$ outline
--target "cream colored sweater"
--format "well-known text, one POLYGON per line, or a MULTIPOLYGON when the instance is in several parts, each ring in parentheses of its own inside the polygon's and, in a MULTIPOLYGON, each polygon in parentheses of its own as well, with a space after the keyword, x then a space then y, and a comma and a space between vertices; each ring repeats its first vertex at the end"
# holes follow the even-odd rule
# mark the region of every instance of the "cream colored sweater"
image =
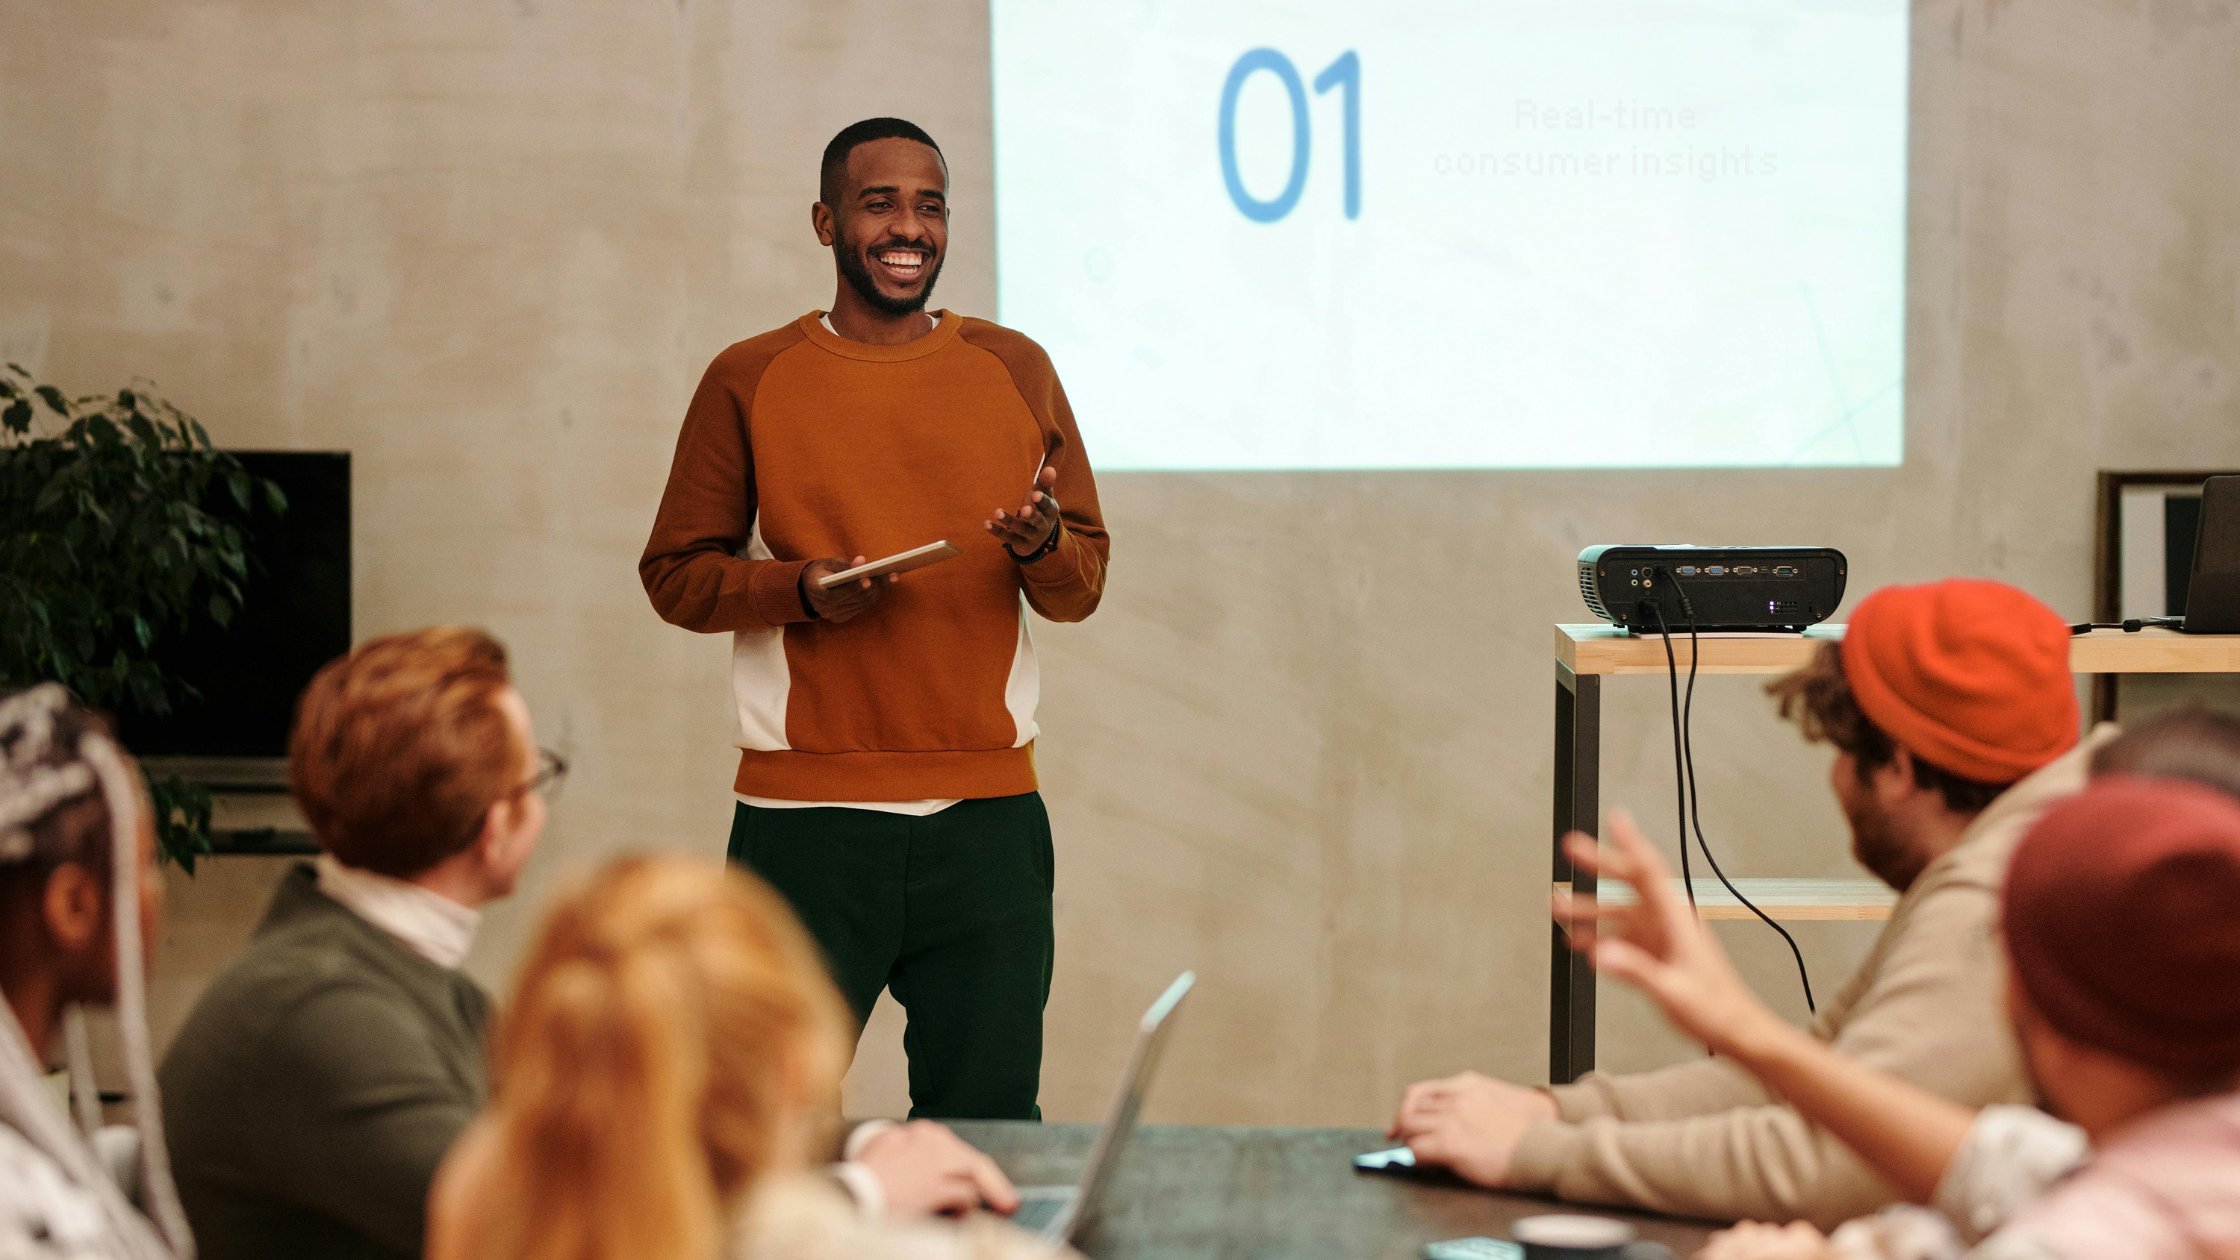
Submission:
MULTIPOLYGON (((1811 1221, 1824 1230, 1898 1200, 1898 1192, 1835 1139, 1774 1098, 1743 1070, 1723 1059, 1711 1058, 1625 1078, 1594 1074, 1552 1091, 1562 1118, 1533 1125, 1514 1154, 1510 1187, 1569 1199, 1722 1220, 1811 1221)), ((1970 1107, 2030 1100, 2003 1011, 2001 966, 1994 934, 1999 891, 2013 847, 2047 804, 2082 787, 2092 750, 2116 733, 2103 726, 2076 749, 2012 786, 1979 815, 1955 848, 1930 864, 1896 903, 1890 919, 1856 974, 1822 1009, 1812 1031, 1847 1056, 1970 1107)))

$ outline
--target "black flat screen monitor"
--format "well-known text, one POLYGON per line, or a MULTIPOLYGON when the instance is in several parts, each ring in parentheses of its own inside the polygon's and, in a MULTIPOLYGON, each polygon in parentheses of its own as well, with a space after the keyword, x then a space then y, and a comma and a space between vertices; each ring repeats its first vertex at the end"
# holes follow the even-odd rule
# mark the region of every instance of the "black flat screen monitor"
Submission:
MULTIPOLYGON (((344 452, 231 451, 249 473, 276 482, 287 498, 287 511, 276 515, 257 496, 247 520, 250 567, 242 606, 224 629, 206 619, 157 643, 153 657, 173 676, 195 687, 197 696, 175 699, 173 711, 160 717, 126 711, 117 716, 124 747, 142 758, 284 758, 296 701, 315 671, 352 646, 351 458, 344 452)), ((239 520, 240 513, 220 483, 211 507, 239 520)))
POLYGON ((2199 501, 2191 568, 2185 596, 2182 629, 2192 633, 2240 634, 2240 474, 2208 478, 2199 501))

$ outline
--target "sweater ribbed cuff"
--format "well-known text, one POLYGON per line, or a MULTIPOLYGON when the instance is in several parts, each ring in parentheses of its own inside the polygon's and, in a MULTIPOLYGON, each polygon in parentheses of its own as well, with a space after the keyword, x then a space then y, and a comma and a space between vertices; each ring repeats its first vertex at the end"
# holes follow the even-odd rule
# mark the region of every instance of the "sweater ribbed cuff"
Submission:
POLYGON ((1043 586, 1079 575, 1078 552, 1082 545, 1061 520, 1055 538, 1055 546, 1045 553, 1030 561, 1019 561, 1021 571, 1029 581, 1043 586))
POLYGON ((853 1201, 862 1217, 868 1220, 879 1220, 885 1216, 887 1205, 883 1186, 876 1173, 862 1163, 848 1160, 830 1166, 831 1174, 853 1201))
POLYGON ((1577 1159, 1583 1136, 1575 1126, 1557 1120, 1541 1120, 1529 1127, 1520 1139, 1512 1157, 1505 1189, 1541 1193, 1552 1191, 1565 1169, 1577 1159))
POLYGON ((775 626, 804 622, 812 619, 804 605, 801 589, 801 577, 809 561, 763 561, 752 571, 747 594, 750 608, 755 618, 765 624, 775 626))
POLYGON ((1547 1086, 1542 1090, 1555 1102, 1558 1117, 1562 1122, 1575 1124, 1594 1117, 1615 1114, 1615 1108, 1601 1085, 1603 1078, 1591 1072, 1572 1084, 1547 1086))

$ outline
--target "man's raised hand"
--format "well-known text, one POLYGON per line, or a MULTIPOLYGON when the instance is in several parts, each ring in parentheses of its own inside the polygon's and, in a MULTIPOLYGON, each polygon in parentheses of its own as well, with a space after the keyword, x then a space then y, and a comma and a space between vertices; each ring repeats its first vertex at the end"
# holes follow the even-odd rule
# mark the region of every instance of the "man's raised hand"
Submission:
POLYGON ((1631 984, 1654 1000, 1672 1024, 1715 1051, 1732 1051, 1740 1039, 1770 1025, 1786 1026, 1746 985, 1671 878, 1669 870, 1625 811, 1612 811, 1607 829, 1610 842, 1600 845, 1582 832, 1565 837, 1566 853, 1581 872, 1629 883, 1637 896, 1633 905, 1610 905, 1590 896, 1555 893, 1551 915, 1565 929, 1572 947, 1587 955, 1596 970, 1631 984))
POLYGON ((1060 506, 1052 493, 1057 477, 1056 467, 1047 465, 1040 470, 1026 500, 1016 512, 1008 512, 999 508, 985 526, 1016 557, 1025 557, 1033 554, 1048 542, 1060 525, 1060 506))

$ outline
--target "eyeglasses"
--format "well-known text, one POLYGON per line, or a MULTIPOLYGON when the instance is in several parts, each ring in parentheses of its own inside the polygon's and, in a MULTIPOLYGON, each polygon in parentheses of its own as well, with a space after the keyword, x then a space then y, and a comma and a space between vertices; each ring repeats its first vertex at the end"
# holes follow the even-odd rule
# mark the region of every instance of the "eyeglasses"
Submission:
MULTIPOLYGON (((521 782, 497 800, 510 802, 528 793, 539 793, 549 802, 556 800, 569 768, 567 760, 552 750, 539 747, 537 751, 538 768, 528 780, 521 782)), ((484 817, 478 816, 466 838, 466 842, 471 842, 484 825, 484 817)))
POLYGON ((512 795, 517 796, 530 792, 541 793, 548 802, 557 800, 569 769, 566 759, 552 750, 540 747, 537 751, 538 769, 532 778, 515 789, 512 795))

